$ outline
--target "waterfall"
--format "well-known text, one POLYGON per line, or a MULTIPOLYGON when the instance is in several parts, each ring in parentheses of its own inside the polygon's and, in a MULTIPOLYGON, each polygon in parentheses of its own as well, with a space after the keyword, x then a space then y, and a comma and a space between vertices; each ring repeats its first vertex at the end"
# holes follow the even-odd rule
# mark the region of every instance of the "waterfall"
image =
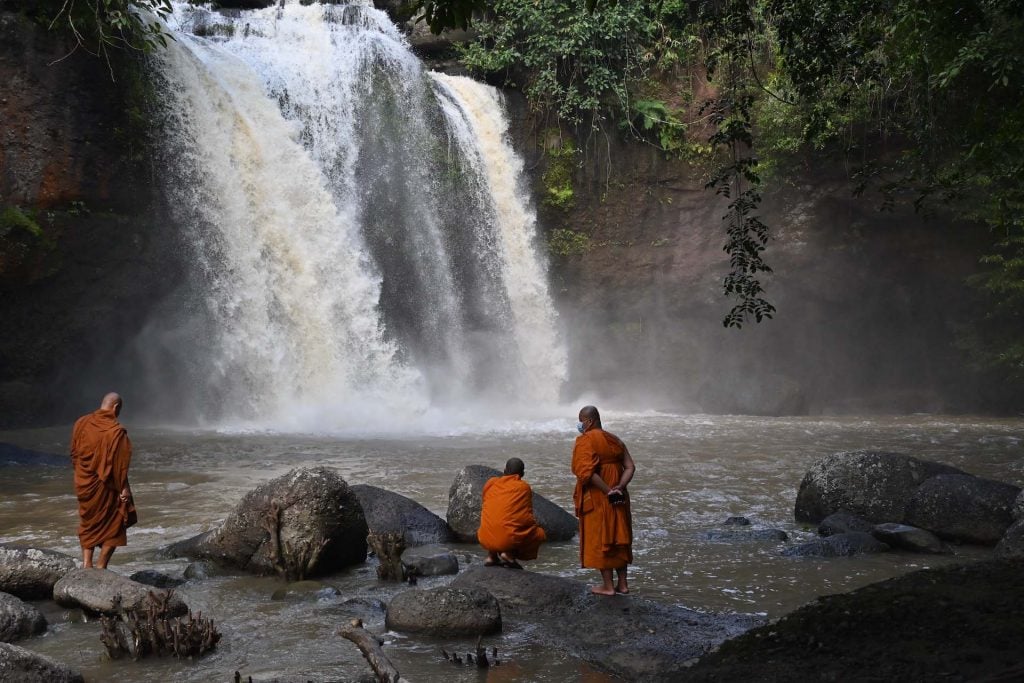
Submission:
POLYGON ((171 25, 177 38, 161 56, 166 113, 165 176, 176 217, 188 232, 193 267, 191 301, 179 325, 197 332, 178 336, 177 356, 186 358, 197 411, 210 423, 288 430, 332 431, 388 424, 396 411, 437 415, 470 407, 555 405, 566 365, 541 257, 535 246, 536 219, 523 188, 523 163, 508 143, 508 123, 496 90, 470 80, 428 73, 384 13, 367 4, 304 4, 298 2, 226 15, 185 4, 176 5, 171 25))

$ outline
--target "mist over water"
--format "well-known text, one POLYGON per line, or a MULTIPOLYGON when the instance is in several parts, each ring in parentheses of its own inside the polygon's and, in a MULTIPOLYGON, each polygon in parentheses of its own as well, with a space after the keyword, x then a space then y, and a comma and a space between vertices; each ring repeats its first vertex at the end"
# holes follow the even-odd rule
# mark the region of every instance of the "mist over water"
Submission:
POLYGON ((536 218, 522 185, 523 164, 507 141, 507 121, 497 91, 471 80, 427 73, 387 15, 367 4, 305 5, 298 3, 226 16, 180 3, 170 23, 176 38, 161 58, 166 137, 164 164, 172 207, 187 236, 193 272, 182 304, 146 331, 142 356, 149 366, 170 366, 169 392, 180 400, 154 411, 162 420, 224 429, 368 433, 415 428, 412 421, 460 429, 494 412, 494 405, 531 419, 561 413, 557 403, 567 364, 546 282, 546 266, 535 248, 536 218))

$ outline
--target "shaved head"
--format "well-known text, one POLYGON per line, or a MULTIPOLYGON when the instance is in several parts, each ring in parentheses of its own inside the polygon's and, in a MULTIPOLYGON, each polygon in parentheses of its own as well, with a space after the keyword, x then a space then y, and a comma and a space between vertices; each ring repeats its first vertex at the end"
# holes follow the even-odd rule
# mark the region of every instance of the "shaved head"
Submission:
POLYGON ((523 475, 525 471, 525 466, 523 461, 518 458, 510 458, 506 463, 504 471, 504 475, 523 475))
POLYGON ((585 421, 589 421, 596 427, 601 428, 601 420, 599 412, 596 406, 588 405, 581 408, 579 415, 579 419, 581 422, 585 421))
POLYGON ((114 410, 115 414, 119 414, 121 408, 123 404, 121 396, 114 392, 110 392, 103 397, 100 408, 104 410, 114 410))

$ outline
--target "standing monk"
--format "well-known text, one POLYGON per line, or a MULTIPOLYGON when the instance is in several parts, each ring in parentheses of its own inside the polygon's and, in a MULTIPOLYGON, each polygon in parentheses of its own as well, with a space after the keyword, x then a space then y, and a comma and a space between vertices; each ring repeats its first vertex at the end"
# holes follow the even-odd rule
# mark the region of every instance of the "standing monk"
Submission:
POLYGON ((108 393, 103 399, 99 410, 79 418, 74 425, 71 441, 71 455, 74 468, 74 483, 78 501, 80 522, 78 532, 83 553, 83 563, 86 568, 93 567, 94 550, 98 545, 101 549, 97 567, 106 568, 116 547, 126 545, 126 530, 130 513, 134 514, 134 507, 127 476, 132 453, 131 445, 125 429, 117 420, 123 404, 121 397, 115 393, 108 393))
POLYGON ((590 588, 593 593, 601 595, 625 594, 629 592, 626 567, 632 562, 632 535, 630 501, 626 487, 635 473, 635 466, 627 448, 617 436, 603 430, 598 410, 593 406, 585 406, 580 410, 577 428, 581 435, 576 439, 572 460, 572 470, 576 478, 574 496, 575 513, 579 520, 581 567, 599 569, 603 585, 590 588), (617 583, 613 583, 613 569, 617 574, 617 583))
POLYGON ((532 508, 532 488, 521 479, 525 472, 524 462, 518 458, 512 458, 507 461, 503 476, 490 478, 485 484, 482 493, 481 523, 477 533, 479 543, 489 552, 484 564, 489 567, 498 564, 511 568, 522 568, 516 560, 532 560, 537 558, 540 544, 546 540, 546 533, 536 522, 532 508))

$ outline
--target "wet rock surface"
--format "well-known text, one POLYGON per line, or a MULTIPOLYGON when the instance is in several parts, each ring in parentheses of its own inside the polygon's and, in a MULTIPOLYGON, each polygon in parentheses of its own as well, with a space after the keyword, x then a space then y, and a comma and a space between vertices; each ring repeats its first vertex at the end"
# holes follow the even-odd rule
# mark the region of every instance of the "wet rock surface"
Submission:
POLYGON ((275 558, 277 550, 270 529, 276 527, 285 561, 303 567, 302 575, 306 577, 328 574, 350 565, 364 562, 367 552, 366 537, 369 530, 359 500, 337 471, 324 467, 295 469, 254 489, 243 498, 225 521, 216 529, 175 544, 164 550, 166 554, 204 560, 259 574, 278 573, 279 565, 275 558))
POLYGON ((997 556, 1007 558, 1020 558, 1024 559, 1024 519, 1020 519, 1012 524, 998 544, 995 549, 997 556))
MULTIPOLYGON (((480 514, 482 502, 482 490, 487 480, 493 477, 501 476, 501 471, 481 465, 469 465, 461 470, 456 476, 449 490, 449 502, 446 516, 449 526, 463 542, 477 542, 476 536, 480 523, 480 514)), ((577 520, 573 515, 534 491, 533 496, 533 510, 536 521, 546 532, 548 541, 564 541, 574 537, 578 528, 577 520)))
POLYGON ((389 629, 405 632, 421 633, 445 637, 484 635, 501 631, 502 617, 498 601, 486 590, 471 586, 446 586, 424 590, 410 590, 397 594, 387 606, 386 624, 389 629))
POLYGON ((174 588, 185 583, 185 579, 175 578, 161 572, 153 570, 142 570, 131 574, 129 578, 133 581, 143 584, 159 588, 174 588))
POLYGON ((457 537, 445 521, 415 501, 399 494, 377 487, 360 484, 351 486, 362 507, 370 533, 401 533, 407 547, 457 541, 457 537))
POLYGON ((782 555, 790 557, 842 557, 860 554, 869 554, 887 552, 892 549, 889 545, 878 540, 869 533, 859 532, 848 532, 817 539, 788 548, 782 551, 782 555))
POLYGON ((940 537, 960 542, 993 545, 999 542, 1013 521, 1012 510, 1021 489, 1013 485, 963 474, 937 475, 921 484, 907 503, 904 521, 908 524, 930 530, 940 537))
POLYGON ((842 533, 855 532, 859 532, 870 533, 875 525, 872 523, 858 516, 843 510, 827 515, 818 526, 818 533, 822 536, 829 536, 842 533))
POLYGON ((713 530, 702 532, 699 536, 702 540, 714 542, 740 543, 747 542, 784 542, 788 540, 788 535, 785 531, 778 529, 760 529, 738 528, 737 529, 713 530))
POLYGON ((947 554, 953 551, 934 534, 926 530, 908 525, 893 523, 887 523, 874 526, 872 530, 872 536, 894 548, 915 552, 933 554, 947 554))
POLYGON ((554 647, 561 648, 600 669, 632 681, 678 681, 691 661, 727 639, 764 622, 760 618, 750 615, 709 614, 657 603, 630 595, 609 597, 592 595, 587 584, 570 579, 519 570, 474 566, 462 573, 451 585, 460 587, 473 586, 487 590, 498 600, 506 624, 525 623, 535 629, 534 636, 554 647))
POLYGON ((0 592, 0 642, 12 642, 40 634, 46 630, 47 623, 41 612, 33 606, 12 595, 0 592))
MULTIPOLYGON (((54 585, 53 600, 63 607, 79 607, 92 612, 112 614, 120 610, 135 611, 145 610, 158 599, 162 600, 166 596, 167 591, 138 583, 109 570, 94 568, 82 568, 70 572, 54 585)), ((177 596, 172 593, 168 605, 168 614, 173 617, 188 614, 188 606, 177 596)))
POLYGON ((84 683, 83 677, 78 673, 50 658, 15 645, 0 642, 0 681, 8 681, 20 683, 84 683))
POLYGON ((79 562, 67 555, 53 551, 4 544, 0 544, 0 591, 9 593, 23 599, 49 599, 52 595, 54 585, 65 575, 77 567, 79 562))
POLYGON ((6 443, 0 443, 0 467, 7 465, 42 466, 60 467, 70 465, 68 456, 25 449, 6 443))
POLYGON ((418 546, 404 551, 401 556, 401 562, 408 576, 432 576, 458 574, 459 564, 457 557, 449 549, 439 546, 418 546))
POLYGON ((1024 677, 1024 619, 1019 618, 1024 608, 1024 561, 1004 560, 918 571, 843 594, 820 598, 771 624, 751 631, 727 642, 676 679, 681 683, 704 681, 895 681, 899 680, 1016 681, 1024 677))

